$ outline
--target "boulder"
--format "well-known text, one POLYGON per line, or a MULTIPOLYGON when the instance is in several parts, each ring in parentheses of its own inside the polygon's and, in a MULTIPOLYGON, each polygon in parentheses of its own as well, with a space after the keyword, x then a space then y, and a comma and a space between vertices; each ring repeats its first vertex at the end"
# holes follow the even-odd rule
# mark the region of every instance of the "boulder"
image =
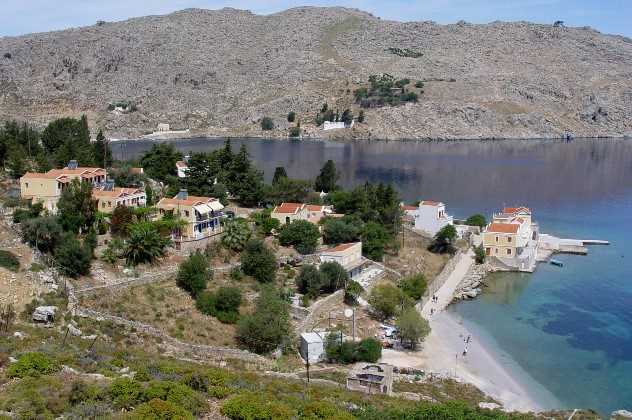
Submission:
POLYGON ((494 410, 503 408, 502 407, 502 406, 496 403, 485 402, 481 402, 478 404, 479 408, 486 409, 494 410))
POLYGON ((16 338, 23 339, 24 339, 26 335, 24 333, 17 331, 12 335, 16 338))
POLYGON ((78 329, 78 328, 71 324, 68 325, 68 330, 71 335, 77 337, 82 335, 82 331, 78 329))
POLYGON ((56 306, 40 306, 35 309, 32 316, 33 321, 40 322, 47 322, 45 323, 53 322, 57 308, 56 306))

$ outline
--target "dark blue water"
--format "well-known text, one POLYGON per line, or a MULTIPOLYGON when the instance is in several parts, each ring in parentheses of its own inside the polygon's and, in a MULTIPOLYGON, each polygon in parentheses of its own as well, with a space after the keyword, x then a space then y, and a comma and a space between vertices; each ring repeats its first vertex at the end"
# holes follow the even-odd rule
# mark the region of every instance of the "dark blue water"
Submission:
MULTIPOLYGON (((484 294, 476 300, 455 305, 452 309, 466 319, 468 326, 506 353, 538 382, 554 394, 565 408, 591 407, 605 414, 617 409, 632 409, 632 141, 603 140, 580 140, 570 143, 552 141, 376 142, 339 143, 318 141, 300 142, 242 140, 233 142, 236 147, 245 141, 253 157, 269 179, 277 165, 285 166, 291 177, 313 178, 326 159, 334 159, 341 173, 341 183, 346 186, 362 183, 367 180, 393 182, 406 200, 431 199, 445 201, 450 212, 460 218, 478 212, 489 215, 503 205, 527 205, 532 209, 542 231, 564 237, 609 240, 612 245, 590 247, 588 256, 558 256, 565 263, 563 268, 540 264, 535 274, 504 274, 492 276, 484 294)), ((151 146, 150 141, 114 143, 114 157, 134 157, 151 146)), ((178 140, 177 147, 184 152, 216 149, 222 145, 222 140, 178 140)))

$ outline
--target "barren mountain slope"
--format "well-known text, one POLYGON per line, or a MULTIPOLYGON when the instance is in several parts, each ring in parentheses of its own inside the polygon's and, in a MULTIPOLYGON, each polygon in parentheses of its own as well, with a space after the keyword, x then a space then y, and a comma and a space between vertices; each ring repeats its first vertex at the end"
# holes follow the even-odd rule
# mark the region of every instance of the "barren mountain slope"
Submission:
POLYGON ((619 136, 632 133, 632 40, 623 37, 604 35, 590 29, 574 29, 524 23, 510 23, 438 25, 430 22, 401 23, 381 20, 361 11, 339 8, 298 8, 264 17, 240 10, 186 10, 165 16, 143 17, 115 23, 102 23, 89 27, 10 38, 0 38, 0 118, 24 118, 42 124, 58 116, 85 113, 112 136, 132 136, 154 130, 158 122, 209 134, 260 135, 258 120, 265 115, 273 117, 279 129, 273 134, 286 135, 286 115, 291 109, 300 115, 302 128, 313 135, 319 134, 311 124, 323 101, 341 110, 353 104, 353 91, 372 74, 388 73, 398 78, 427 81, 417 104, 366 110, 367 122, 343 133, 344 137, 401 138, 557 137, 568 130, 578 136, 619 136), (137 111, 126 114, 108 111, 108 104, 123 100, 136 103, 137 111), (390 47, 407 48, 423 53, 419 58, 402 57, 387 51, 390 47))

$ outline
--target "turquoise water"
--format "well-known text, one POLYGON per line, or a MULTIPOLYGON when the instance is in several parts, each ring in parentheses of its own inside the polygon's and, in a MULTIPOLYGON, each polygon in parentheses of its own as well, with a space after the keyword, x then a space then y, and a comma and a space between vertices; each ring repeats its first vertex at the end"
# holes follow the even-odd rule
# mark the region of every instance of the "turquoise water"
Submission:
MULTIPOLYGON (((606 139, 565 142, 535 140, 515 141, 388 142, 384 141, 341 143, 322 141, 280 141, 243 139, 234 141, 235 148, 244 143, 269 180, 276 166, 285 166, 290 177, 313 178, 326 159, 333 159, 341 173, 340 182, 347 187, 369 181, 393 182, 405 200, 431 199, 444 201, 450 213, 462 218, 478 211, 487 215, 505 205, 528 205, 543 232, 576 239, 603 239, 611 241, 611 246, 591 246, 588 256, 558 256, 565 264, 563 268, 540 264, 535 274, 504 274, 491 276, 488 287, 478 299, 454 305, 451 309, 466 319, 467 326, 478 332, 477 337, 511 357, 510 365, 517 364, 560 400, 560 408, 590 407, 606 414, 616 409, 632 409, 632 141, 606 139)), ((118 159, 135 157, 151 146, 150 140, 113 143, 113 153, 118 159)), ((223 141, 216 139, 197 139, 174 142, 182 152, 212 150, 221 147, 223 141)))

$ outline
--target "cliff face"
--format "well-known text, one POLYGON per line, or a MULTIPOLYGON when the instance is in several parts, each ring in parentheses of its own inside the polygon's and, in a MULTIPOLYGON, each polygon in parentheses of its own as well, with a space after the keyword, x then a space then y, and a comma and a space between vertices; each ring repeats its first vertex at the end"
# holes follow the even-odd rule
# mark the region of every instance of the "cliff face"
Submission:
POLYGON ((427 82, 418 103, 366 110, 367 122, 343 133, 347 137, 395 138, 558 137, 567 130, 577 136, 618 136, 632 133, 632 40, 623 37, 604 35, 590 29, 565 28, 525 23, 510 23, 438 25, 430 22, 402 23, 382 20, 357 10, 338 8, 298 8, 264 17, 240 10, 186 10, 164 16, 152 16, 76 29, 0 39, 0 118, 20 118, 43 124, 56 117, 83 113, 113 136, 132 136, 154 130, 159 122, 212 134, 250 135, 259 133, 258 120, 264 116, 274 117, 279 135, 287 133, 285 117, 290 110, 297 112, 306 133, 319 134, 311 124, 323 101, 341 110, 353 105, 353 91, 372 74, 383 73, 427 82), (124 113, 108 110, 108 104, 126 100, 136 105, 136 112, 124 113), (389 48, 409 49, 421 53, 422 57, 407 57, 389 52, 389 48))

